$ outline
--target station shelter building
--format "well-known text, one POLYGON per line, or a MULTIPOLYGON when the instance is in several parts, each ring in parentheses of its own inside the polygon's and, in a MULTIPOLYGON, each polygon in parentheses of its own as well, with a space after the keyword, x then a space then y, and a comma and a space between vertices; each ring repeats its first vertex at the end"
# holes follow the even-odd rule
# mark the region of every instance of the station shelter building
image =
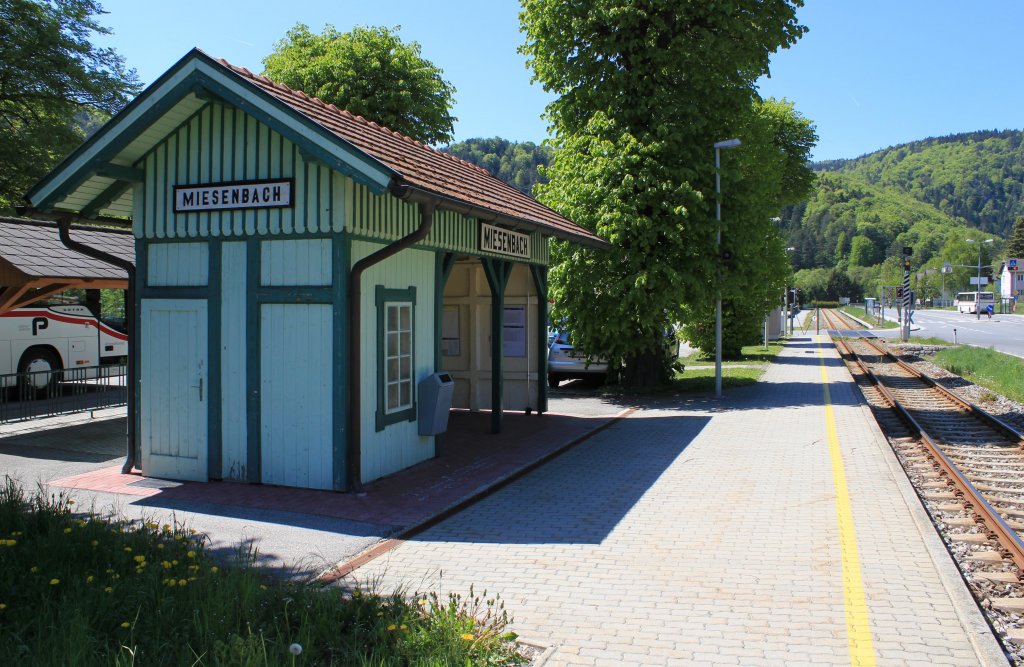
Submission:
POLYGON ((601 249, 605 241, 473 165, 314 98, 193 49, 40 182, 26 197, 34 210, 53 215, 131 217, 136 249, 134 362, 137 366, 132 420, 137 433, 136 465, 147 476, 199 481, 221 479, 309 488, 359 491, 365 483, 436 456, 437 435, 421 435, 418 384, 440 370, 454 379, 454 408, 491 411, 491 430, 499 431, 503 409, 546 411, 547 268, 551 237, 601 249))

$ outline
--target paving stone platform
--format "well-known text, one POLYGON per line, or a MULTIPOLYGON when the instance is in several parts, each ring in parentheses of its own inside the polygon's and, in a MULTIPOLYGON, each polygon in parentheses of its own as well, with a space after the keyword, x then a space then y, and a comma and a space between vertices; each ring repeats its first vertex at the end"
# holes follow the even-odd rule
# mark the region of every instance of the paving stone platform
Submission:
POLYGON ((500 595, 515 617, 514 628, 526 638, 554 647, 546 665, 993 665, 1007 663, 839 357, 826 336, 796 336, 756 386, 729 390, 721 401, 687 398, 650 405, 475 506, 424 532, 358 570, 341 584, 466 593, 470 586, 500 595), (835 464, 827 426, 829 412, 834 422, 835 464), (830 411, 825 408, 823 369, 827 376, 830 411), (837 468, 848 492, 837 487, 837 468))

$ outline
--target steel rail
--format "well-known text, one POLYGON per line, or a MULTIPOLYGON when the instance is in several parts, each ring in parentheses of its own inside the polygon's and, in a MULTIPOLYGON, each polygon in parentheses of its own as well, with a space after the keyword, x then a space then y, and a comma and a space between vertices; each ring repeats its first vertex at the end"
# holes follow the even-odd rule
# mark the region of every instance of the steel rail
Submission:
POLYGON ((947 482, 956 488, 966 510, 972 513, 975 519, 983 522, 987 529, 989 538, 998 541, 1003 547, 1002 557, 1011 559, 1018 568, 1021 578, 1024 579, 1024 543, 1015 531, 991 505, 948 457, 944 454, 936 443, 888 389, 884 386, 856 353, 843 341, 838 342, 842 346, 881 393, 883 397, 920 438, 930 456, 941 468, 940 475, 945 476, 947 482))
POLYGON ((1015 441, 1018 446, 1024 450, 1024 435, 1002 420, 940 385, 932 378, 919 371, 915 368, 903 361, 871 339, 861 338, 865 343, 897 364, 904 370, 910 373, 929 386, 939 391, 943 395, 982 421, 986 422, 1004 435, 1015 441))

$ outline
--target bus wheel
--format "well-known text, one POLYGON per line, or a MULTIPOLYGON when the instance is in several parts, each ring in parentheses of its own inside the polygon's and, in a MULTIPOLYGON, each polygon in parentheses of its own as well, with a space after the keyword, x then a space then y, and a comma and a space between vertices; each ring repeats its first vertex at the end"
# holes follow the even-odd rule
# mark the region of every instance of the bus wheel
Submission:
POLYGON ((18 366, 18 371, 21 375, 19 380, 23 396, 30 398, 40 398, 46 395, 47 391, 55 391, 57 384, 57 373, 61 368, 59 360, 55 354, 49 349, 41 347, 32 347, 23 354, 18 366))

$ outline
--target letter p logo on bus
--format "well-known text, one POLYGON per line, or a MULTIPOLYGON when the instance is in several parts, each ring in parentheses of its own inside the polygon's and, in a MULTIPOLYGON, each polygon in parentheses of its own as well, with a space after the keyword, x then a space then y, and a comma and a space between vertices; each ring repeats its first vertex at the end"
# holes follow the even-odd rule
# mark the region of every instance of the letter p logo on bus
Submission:
POLYGON ((38 335, 39 330, 48 328, 48 322, 47 318, 43 317, 37 317, 32 319, 32 335, 34 336, 38 335))

